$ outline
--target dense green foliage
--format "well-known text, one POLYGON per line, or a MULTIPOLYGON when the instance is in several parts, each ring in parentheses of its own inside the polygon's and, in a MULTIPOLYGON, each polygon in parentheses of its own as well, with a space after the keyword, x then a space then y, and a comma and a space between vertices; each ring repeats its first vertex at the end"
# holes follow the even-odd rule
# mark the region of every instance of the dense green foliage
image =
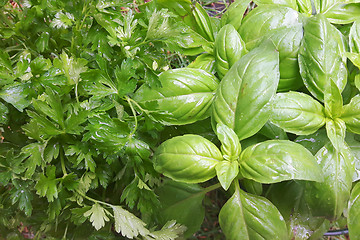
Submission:
POLYGON ((255 9, 247 8, 250 1, 238 0, 231 4, 221 17, 211 17, 199 2, 187 0, 125 1, 51 0, 20 1, 17 7, 4 0, 0 2, 0 134, 0 238, 22 239, 21 226, 30 226, 35 238, 74 239, 172 239, 189 237, 200 228, 206 211, 202 204, 206 193, 220 189, 227 200, 219 212, 219 222, 226 239, 318 239, 333 224, 347 222, 351 239, 359 239, 360 121, 360 18, 360 3, 317 0, 254 1, 258 5, 255 9), (211 179, 214 185, 205 184, 211 179))

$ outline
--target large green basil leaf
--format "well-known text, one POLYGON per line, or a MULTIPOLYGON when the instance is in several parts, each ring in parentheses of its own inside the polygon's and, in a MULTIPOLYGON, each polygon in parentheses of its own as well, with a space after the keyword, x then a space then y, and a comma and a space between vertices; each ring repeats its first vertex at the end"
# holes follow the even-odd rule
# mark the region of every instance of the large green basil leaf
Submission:
POLYGON ((324 101, 324 92, 329 81, 333 80, 340 90, 341 93, 346 84, 347 70, 343 61, 342 60, 341 51, 344 47, 339 45, 340 38, 338 30, 328 22, 326 18, 321 13, 307 19, 304 29, 304 37, 299 52, 299 60, 300 72, 305 85, 312 95, 321 101, 324 101))
POLYGON ((243 20, 240 27, 239 32, 242 38, 246 44, 246 48, 249 50, 253 49, 263 38, 266 33, 273 31, 277 31, 278 29, 283 27, 288 28, 301 24, 301 18, 298 12, 291 8, 286 7, 277 5, 261 5, 250 12, 243 20))
POLYGON ((255 0, 256 5, 261 6, 259 5, 272 4, 279 5, 292 8, 293 9, 297 11, 298 11, 298 6, 296 1, 292 0, 255 0))
POLYGON ((228 24, 222 27, 216 37, 214 48, 215 60, 215 66, 221 79, 228 71, 241 57, 247 53, 244 42, 241 38, 239 34, 231 24, 228 24))
POLYGON ((360 134, 360 95, 356 95, 358 96, 353 97, 349 104, 345 105, 343 115, 342 113, 341 118, 346 124, 347 130, 357 134, 360 134))
POLYGON ((152 117, 161 122, 169 125, 173 124, 178 125, 192 123, 204 119, 208 117, 211 104, 214 96, 214 92, 218 85, 218 80, 211 74, 201 69, 185 68, 166 71, 161 74, 159 79, 162 86, 150 88, 150 87, 144 84, 138 89, 134 96, 134 100, 138 102, 141 107, 149 111, 152 117))
POLYGON ((353 153, 354 159, 355 172, 353 178, 353 182, 360 180, 360 136, 349 132, 347 132, 345 140, 348 145, 353 153))
POLYGON ((337 118, 333 120, 328 118, 326 120, 326 129, 327 135, 330 141, 335 148, 336 149, 340 151, 340 149, 342 149, 345 143, 346 127, 345 122, 341 119, 337 118))
POLYGON ((343 107, 343 101, 341 93, 339 89, 332 79, 329 79, 328 85, 327 83, 326 86, 324 94, 324 99, 325 113, 327 117, 334 119, 341 116, 342 115, 343 107))
POLYGON ((299 144, 286 140, 269 140, 249 147, 244 150, 240 156, 239 163, 240 161, 240 175, 246 178, 262 183, 274 183, 286 180, 297 179, 313 181, 322 181, 323 177, 320 168, 317 163, 315 158, 306 148, 299 144))
POLYGON ((156 151, 153 158, 155 170, 176 181, 188 183, 197 183, 206 181, 216 176, 215 167, 217 163, 223 160, 220 150, 210 141, 200 136, 188 134, 190 135, 177 136, 166 141, 161 144, 156 151))
POLYGON ((352 164, 352 160, 353 156, 347 146, 345 146, 339 151, 337 150, 329 143, 319 150, 316 157, 325 177, 325 181, 321 182, 306 182, 305 197, 314 216, 320 216, 325 217, 331 220, 338 218, 342 213, 350 196, 350 192, 352 184, 352 179, 354 172, 354 168, 352 164))
POLYGON ((360 19, 354 22, 350 30, 349 37, 349 43, 350 51, 354 53, 360 53, 360 19))
POLYGON ((191 68, 201 69, 213 74, 215 73, 215 58, 212 54, 206 53, 200 55, 186 67, 191 68))
POLYGON ((332 7, 325 12, 324 11, 324 15, 331 23, 336 24, 347 24, 351 23, 357 19, 360 15, 360 4, 358 3, 337 3, 332 7))
POLYGON ((241 25, 241 22, 243 18, 245 12, 248 6, 251 1, 249 0, 236 0, 231 4, 221 18, 221 26, 226 26, 224 25, 229 24, 233 25, 238 32, 241 25))
POLYGON ((232 197, 228 200, 222 208, 219 214, 219 222, 223 232, 228 240, 262 240, 267 239, 272 240, 277 239, 281 240, 288 239, 288 233, 285 221, 274 205, 267 199, 256 195, 248 194, 239 188, 237 182, 235 192, 232 197))
POLYGON ((239 170, 239 166, 237 161, 230 162, 225 160, 218 163, 215 168, 216 168, 216 173, 219 181, 224 190, 228 190, 233 180, 237 177, 239 170))
POLYGON ((210 18, 206 12, 200 4, 196 2, 192 12, 194 18, 196 23, 196 28, 197 32, 207 40, 211 42, 214 42, 214 35, 210 18))
POLYGON ((278 209, 282 215, 285 219, 288 227, 290 236, 289 237, 290 239, 303 240, 309 239, 311 235, 313 238, 313 233, 318 231, 322 231, 322 234, 320 236, 330 228, 328 227, 322 230, 324 224, 328 225, 329 221, 324 221, 325 219, 312 216, 309 207, 308 207, 304 198, 304 185, 302 181, 286 181, 280 183, 272 184, 267 191, 265 197, 269 199, 278 209))
POLYGON ((358 53, 350 52, 346 52, 345 54, 348 59, 358 68, 360 69, 360 54, 358 53))
POLYGON ((227 126, 223 124, 218 124, 216 129, 216 133, 222 145, 221 144, 221 149, 223 156, 223 158, 229 161, 238 160, 238 158, 241 152, 241 147, 239 139, 235 132, 230 128, 227 126))
POLYGON ((241 58, 229 71, 222 80, 217 90, 213 105, 212 118, 213 126, 216 126, 216 123, 222 123, 233 129, 238 136, 240 140, 244 139, 253 135, 260 130, 262 126, 266 123, 269 117, 268 110, 265 106, 275 94, 279 80, 278 55, 272 43, 268 42, 253 50, 241 58))
POLYGON ((155 190, 156 194, 158 195, 161 206, 158 212, 158 220, 162 225, 172 220, 176 220, 176 222, 184 225, 188 228, 185 234, 185 237, 189 237, 195 232, 199 229, 204 219, 205 211, 202 201, 203 201, 205 194, 200 186, 195 184, 191 184, 181 183, 169 180, 166 180, 159 188, 155 190))
POLYGON ((351 239, 360 239, 359 216, 360 218, 360 183, 357 183, 353 189, 352 190, 348 208, 349 208, 348 213, 348 222, 349 234, 351 239))
POLYGON ((295 90, 304 85, 299 72, 298 53, 303 35, 303 29, 302 24, 298 24, 291 27, 282 27, 268 33, 264 35, 264 40, 271 39, 279 53, 280 65, 279 64, 280 75, 280 79, 278 89, 280 91, 295 90))
POLYGON ((290 92, 286 93, 278 93, 272 101, 272 111, 270 119, 272 123, 280 127, 286 131, 299 135, 306 135, 311 134, 315 132, 325 124, 325 120, 324 107, 318 102, 307 94, 296 92, 290 92))

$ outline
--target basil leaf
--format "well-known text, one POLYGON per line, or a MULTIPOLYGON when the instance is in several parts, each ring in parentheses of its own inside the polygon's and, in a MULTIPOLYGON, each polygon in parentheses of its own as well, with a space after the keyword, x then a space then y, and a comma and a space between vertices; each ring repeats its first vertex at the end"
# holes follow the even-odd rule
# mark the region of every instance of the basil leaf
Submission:
POLYGON ((316 11, 316 13, 325 13, 334 6, 338 3, 338 0, 315 0, 314 3, 316 11))
POLYGON ((354 157, 354 162, 355 170, 353 178, 353 182, 360 180, 360 140, 359 135, 354 134, 349 132, 347 132, 345 140, 348 145, 349 146, 354 157))
POLYGON ((232 129, 227 126, 223 124, 218 124, 217 127, 216 132, 219 139, 222 145, 221 144, 221 149, 224 159, 228 160, 229 161, 238 160, 239 156, 241 152, 241 147, 239 139, 236 134, 232 129))
POLYGON ((354 22, 360 15, 360 4, 358 3, 338 3, 334 5, 324 13, 324 15, 329 21, 330 22, 334 24, 348 24, 354 22))
POLYGON ((357 239, 360 235, 359 221, 360 209, 360 183, 357 183, 352 190, 349 203, 348 209, 348 217, 347 221, 349 230, 349 234, 352 240, 353 239, 357 239))
POLYGON ((242 38, 246 44, 246 48, 249 50, 253 49, 263 38, 266 33, 273 31, 277 31, 278 29, 283 27, 288 28, 301 24, 301 18, 298 12, 290 8, 282 6, 276 5, 263 5, 256 8, 249 13, 243 20, 240 27, 239 32, 242 38))
POLYGON ((224 190, 228 190, 233 180, 237 177, 239 169, 239 166, 237 161, 230 162, 225 160, 218 163, 215 168, 216 169, 216 173, 219 181, 224 190))
POLYGON ((299 59, 300 73, 303 79, 305 85, 312 95, 321 101, 324 101, 324 93, 327 84, 331 78, 338 87, 341 93, 346 84, 347 71, 344 63, 341 57, 341 52, 342 46, 339 47, 339 34, 340 34, 336 28, 330 24, 322 14, 317 14, 317 15, 308 19, 304 27, 304 37, 299 52, 299 59))
POLYGON ((334 120, 326 118, 326 129, 327 135, 330 141, 335 148, 336 149, 340 151, 340 149, 342 149, 345 143, 344 139, 345 139, 346 130, 346 126, 344 121, 343 120, 338 118, 334 120))
POLYGON ((190 236, 199 229, 204 219, 205 209, 202 203, 205 196, 205 193, 202 192, 203 190, 199 185, 183 183, 167 180, 156 190, 156 194, 159 196, 159 200, 161 203, 161 208, 159 209, 159 213, 157 217, 162 225, 172 220, 176 220, 176 222, 185 225, 187 229, 185 236, 190 236))
POLYGON ((279 79, 278 60, 278 55, 272 43, 267 42, 242 57, 229 71, 222 80, 217 90, 213 105, 212 117, 213 127, 218 123, 222 123, 233 129, 238 136, 240 140, 244 139, 253 135, 266 123, 269 117, 266 106, 275 93, 279 79))
POLYGON ((286 131, 299 135, 306 135, 311 134, 315 132, 325 124, 325 120, 324 107, 318 102, 308 95, 303 93, 293 92, 289 92, 287 93, 278 93, 271 103, 272 109, 270 120, 272 123, 278 126, 286 131))
POLYGON ((209 110, 214 96, 214 92, 218 85, 218 81, 214 76, 203 70, 190 68, 184 68, 180 69, 170 70, 161 74, 159 79, 161 83, 162 87, 155 87, 151 88, 144 84, 135 92, 134 100, 138 102, 141 107, 149 111, 152 117, 161 122, 168 125, 174 124, 179 125, 191 123, 207 118, 209 115, 209 110))
POLYGON ((229 24, 233 25, 236 30, 239 31, 243 17, 248 6, 251 1, 249 0, 236 0, 231 4, 221 18, 221 26, 226 26, 224 25, 229 24))
POLYGON ((299 12, 304 14, 305 15, 309 17, 312 15, 312 5, 310 0, 296 0, 299 10, 299 12))
POLYGON ((221 153, 217 147, 210 141, 200 136, 189 134, 172 138, 164 142, 159 146, 154 155, 154 164, 155 170, 176 181, 188 183, 197 183, 206 181, 216 176, 215 167, 218 162, 223 160, 221 153))
POLYGON ((334 119, 342 115, 343 107, 343 102, 341 93, 339 89, 335 83, 330 78, 330 80, 326 86, 326 88, 324 94, 324 98, 325 112, 326 116, 331 118, 334 119))
POLYGON ((314 156, 305 148, 299 144, 285 140, 269 140, 249 147, 244 150, 240 156, 239 163, 240 161, 240 175, 246 178, 262 183, 273 183, 280 182, 285 180, 298 179, 313 181, 323 181, 323 176, 314 156))
POLYGON ((220 211, 219 216, 219 223, 227 239, 233 240, 272 239, 288 239, 287 235, 288 233, 285 221, 277 209, 270 201, 265 198, 247 193, 240 189, 237 184, 234 195, 225 203, 225 204, 220 211))
POLYGON ((345 54, 348 59, 358 68, 360 69, 360 55, 359 53, 347 52, 345 54))
POLYGON ((214 48, 215 60, 215 66, 220 77, 222 78, 228 71, 241 57, 247 53, 244 42, 241 38, 239 34, 231 24, 227 24, 221 28, 216 37, 215 42, 214 48))
POLYGON ((350 103, 344 106, 344 110, 342 116, 341 114, 341 118, 346 124, 347 130, 357 134, 360 134, 360 95, 357 95, 351 99, 350 103))
POLYGON ((355 85, 355 86, 360 92, 360 74, 357 74, 355 77, 354 81, 355 85))
POLYGON ((280 65, 279 64, 280 75, 280 79, 278 89, 280 91, 295 90, 304 85, 299 72, 298 53, 303 35, 303 28, 302 24, 298 24, 290 27, 282 27, 268 33, 264 35, 264 40, 271 39, 279 53, 280 65))
POLYGON ((272 4, 279 5, 292 8, 293 9, 297 11, 298 11, 298 6, 296 1, 292 0, 255 0, 256 5, 261 6, 259 5, 272 4))
POLYGON ((195 6, 192 12, 194 19, 195 19, 197 32, 207 40, 211 42, 214 42, 214 35, 211 22, 209 17, 208 15, 201 5, 197 2, 196 1, 195 6))
POLYGON ((352 184, 352 177, 354 172, 354 168, 352 164, 352 155, 348 148, 344 145, 341 151, 336 150, 330 143, 321 148, 316 155, 316 157, 321 168, 325 179, 323 182, 306 182, 305 197, 308 204, 311 209, 314 216, 322 216, 328 218, 329 220, 333 220, 339 217, 342 213, 350 196, 350 192, 352 184))
POLYGON ((350 29, 349 38, 349 43, 350 51, 354 53, 360 53, 360 19, 359 19, 355 21, 350 29))
POLYGON ((201 69, 213 74, 215 73, 215 58, 212 54, 206 53, 199 55, 194 61, 187 66, 189 68, 194 68, 201 69))

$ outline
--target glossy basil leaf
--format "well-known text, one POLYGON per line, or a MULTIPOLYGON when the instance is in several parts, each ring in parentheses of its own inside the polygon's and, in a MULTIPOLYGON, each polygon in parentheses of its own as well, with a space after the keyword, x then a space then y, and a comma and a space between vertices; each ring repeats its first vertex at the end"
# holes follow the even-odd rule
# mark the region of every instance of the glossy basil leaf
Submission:
POLYGON ((216 129, 216 133, 222 145, 221 144, 221 149, 223 156, 223 158, 229 161, 239 160, 238 159, 241 152, 241 147, 239 139, 235 132, 230 128, 227 126, 223 124, 218 124, 216 129))
POLYGON ((218 85, 218 81, 212 74, 200 69, 184 68, 167 71, 161 74, 159 79, 162 86, 151 88, 144 84, 136 92, 133 99, 138 102, 142 108, 146 109, 152 117, 164 124, 170 125, 172 124, 179 125, 191 123, 207 118, 209 115, 209 110, 214 96, 214 92, 218 85))
POLYGON ((350 103, 344 106, 344 110, 342 116, 341 114, 341 118, 346 124, 346 129, 350 131, 357 134, 360 134, 360 95, 357 95, 351 99, 350 103))
POLYGON ((215 73, 215 58, 212 54, 206 53, 204 53, 199 56, 191 63, 186 67, 191 68, 201 69, 213 74, 215 73))
POLYGON ((343 107, 343 101, 341 93, 339 89, 335 83, 334 84, 333 80, 329 79, 329 81, 326 87, 324 94, 324 99, 325 113, 327 117, 334 119, 341 116, 342 115, 343 107))
POLYGON ((305 85, 312 95, 321 101, 324 101, 324 93, 327 84, 331 78, 338 87, 341 93, 346 84, 347 71, 344 63, 341 57, 341 52, 342 46, 339 47, 339 33, 337 29, 329 23, 325 17, 321 14, 317 14, 317 15, 307 19, 304 28, 304 37, 299 52, 299 60, 300 72, 305 85))
POLYGON ((360 180, 360 136, 349 132, 347 132, 346 135, 345 140, 348 145, 349 146, 354 157, 354 162, 355 170, 353 178, 353 182, 360 180))
POLYGON ((310 0, 296 0, 299 10, 299 12, 304 14, 305 15, 309 17, 312 15, 312 5, 310 0))
POLYGON ((352 190, 349 203, 348 210, 348 217, 347 221, 349 230, 349 234, 352 240, 353 239, 359 239, 360 233, 359 223, 360 209, 360 183, 357 183, 352 190))
POLYGON ((261 5, 269 4, 285 6, 285 7, 289 7, 297 11, 298 11, 298 6, 296 1, 292 0, 255 0, 256 5, 260 6, 261 5))
POLYGON ((249 194, 240 189, 237 184, 235 192, 231 198, 227 201, 220 211, 219 216, 219 222, 222 230, 228 240, 238 240, 277 239, 281 240, 288 239, 287 235, 288 233, 285 221, 274 205, 268 199, 255 195, 249 194))
POLYGON ((317 14, 320 13, 325 13, 333 7, 338 3, 338 0, 315 0, 314 2, 314 6, 317 14))
POLYGON ((355 85, 355 86, 360 92, 360 74, 357 74, 355 77, 354 81, 355 85))
POLYGON ((236 0, 231 4, 221 18, 221 26, 225 26, 225 25, 229 24, 233 25, 236 30, 239 31, 244 14, 248 6, 251 1, 249 0, 236 0))
POLYGON ((360 3, 336 3, 324 13, 324 15, 331 23, 336 24, 348 24, 354 22, 360 15, 360 3))
POLYGON ((275 93, 279 79, 278 59, 278 55, 272 43, 267 42, 245 55, 232 67, 222 80, 217 90, 212 109, 212 118, 213 126, 217 125, 214 123, 222 123, 233 129, 238 136, 240 140, 244 139, 253 135, 260 130, 267 121, 269 117, 268 110, 266 106, 275 93))
POLYGON ((253 181, 254 180, 244 178, 240 180, 241 184, 245 189, 247 192, 253 194, 261 196, 259 195, 261 195, 263 191, 263 187, 261 183, 253 181))
POLYGON ((189 135, 178 136, 170 139, 162 143, 155 152, 153 159, 155 170, 176 181, 188 183, 197 183, 206 181, 216 176, 215 167, 217 163, 223 160, 220 150, 210 141, 200 136, 188 134, 189 135))
POLYGON ((214 48, 215 60, 215 65, 217 72, 221 78, 225 75, 228 71, 241 57, 247 53, 244 42, 241 38, 239 34, 231 24, 227 24, 221 28, 216 37, 215 42, 214 48))
POLYGON ((259 132, 259 133, 268 138, 271 139, 288 140, 288 137, 285 131, 281 128, 273 124, 269 121, 268 121, 259 132))
POLYGON ((354 53, 360 53, 360 19, 354 22, 350 30, 349 37, 349 43, 350 51, 354 53))
POLYGON ((204 207, 202 203, 205 196, 205 194, 200 186, 195 184, 189 184, 166 180, 163 185, 162 185, 155 191, 161 203, 161 207, 158 211, 158 216, 160 224, 164 224, 169 221, 174 220, 178 223, 185 225, 187 228, 185 235, 185 237, 189 237, 199 229, 204 219, 205 211, 204 207))
POLYGON ((218 163, 215 168, 217 177, 221 185, 224 189, 224 190, 228 190, 233 180, 237 177, 239 170, 239 166, 237 161, 231 161, 233 162, 227 161, 225 160, 218 163))
POLYGON ((348 59, 358 68, 360 69, 360 53, 346 52, 345 54, 348 59))
POLYGON ((280 65, 279 64, 280 76, 280 80, 279 82, 278 91, 282 91, 295 90, 304 85, 299 72, 299 66, 297 57, 303 35, 303 28, 302 24, 298 24, 290 27, 282 27, 268 33, 264 35, 264 40, 271 39, 279 53, 280 65))
POLYGON ((277 31, 278 29, 283 27, 288 28, 301 24, 301 18, 298 12, 291 8, 277 5, 260 5, 260 6, 251 11, 243 20, 240 27, 239 32, 242 38, 246 44, 246 48, 249 50, 253 49, 259 42, 263 39, 264 35, 272 31, 277 31))
POLYGON ((326 129, 327 135, 330 141, 335 148, 336 149, 340 151, 345 143, 346 126, 344 121, 341 119, 337 118, 334 120, 326 118, 326 129))
POLYGON ((214 34, 210 18, 206 11, 203 8, 198 2, 196 2, 192 12, 194 18, 196 23, 196 28, 197 32, 207 40, 211 42, 214 42, 214 34))
POLYGON ((321 148, 316 155, 317 160, 322 170, 325 180, 322 182, 306 182, 305 197, 314 216, 319 216, 328 218, 329 220, 333 220, 339 217, 342 213, 350 196, 350 192, 352 184, 352 177, 354 172, 354 168, 352 164, 352 155, 348 148, 344 145, 341 151, 336 150, 330 143, 321 148))
POLYGON ((244 150, 240 156, 239 163, 240 161, 240 176, 262 183, 274 183, 286 180, 297 179, 323 182, 323 176, 314 156, 305 148, 299 144, 285 140, 269 140, 249 147, 244 150))
POLYGON ((312 216, 312 215, 304 197, 304 181, 287 181, 279 183, 272 184, 269 188, 265 195, 279 210, 282 215, 285 219, 289 230, 289 239, 295 239, 304 240, 314 236, 314 232, 319 231, 324 231, 320 236, 322 237, 323 233, 327 231, 330 228, 328 227, 322 230, 324 223, 324 219, 312 216))
POLYGON ((299 135, 306 135, 311 134, 315 132, 325 124, 325 120, 324 107, 318 102, 307 94, 296 92, 289 92, 285 93, 278 93, 271 103, 272 109, 270 120, 272 123, 278 126, 286 131, 299 135))

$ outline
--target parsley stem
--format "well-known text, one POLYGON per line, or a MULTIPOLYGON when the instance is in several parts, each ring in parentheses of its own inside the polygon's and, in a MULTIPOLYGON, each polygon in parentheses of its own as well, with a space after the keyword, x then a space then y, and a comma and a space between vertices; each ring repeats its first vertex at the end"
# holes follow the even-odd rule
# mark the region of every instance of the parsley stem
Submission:
POLYGON ((62 171, 65 177, 67 174, 67 173, 65 165, 64 152, 63 148, 61 148, 60 158, 62 171))
POLYGON ((99 200, 94 199, 81 192, 77 190, 77 193, 83 197, 84 198, 92 202, 104 205, 111 207, 113 207, 113 205, 99 200))
POLYGON ((136 129, 137 131, 138 123, 136 113, 136 112, 133 106, 132 105, 131 101, 129 97, 126 97, 127 102, 128 102, 134 117, 135 123, 135 125, 133 131, 130 133, 130 137, 131 136, 135 135, 136 129))

